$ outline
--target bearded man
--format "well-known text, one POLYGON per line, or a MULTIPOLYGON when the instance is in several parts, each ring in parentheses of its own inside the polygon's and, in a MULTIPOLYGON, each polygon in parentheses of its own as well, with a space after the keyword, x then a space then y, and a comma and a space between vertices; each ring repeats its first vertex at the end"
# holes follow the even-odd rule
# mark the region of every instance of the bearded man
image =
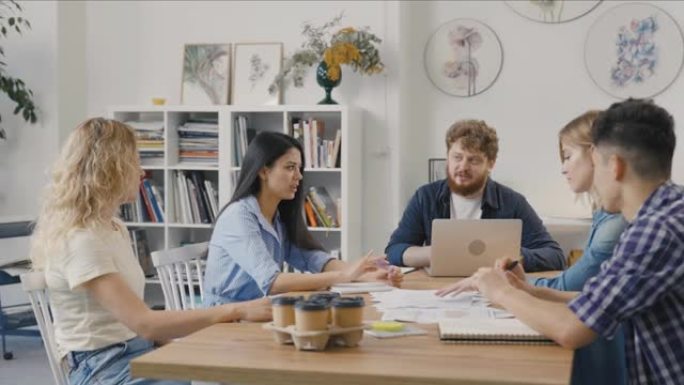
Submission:
POLYGON ((399 266, 426 267, 430 265, 432 224, 433 219, 521 219, 523 223, 521 245, 522 262, 526 271, 561 270, 565 268, 565 259, 561 249, 548 233, 535 211, 521 194, 492 180, 490 174, 495 164, 498 151, 498 138, 495 130, 482 121, 476 120, 464 120, 454 123, 448 130, 446 136, 447 160, 447 178, 420 187, 409 202, 397 229, 393 233, 385 250, 391 264, 399 266))

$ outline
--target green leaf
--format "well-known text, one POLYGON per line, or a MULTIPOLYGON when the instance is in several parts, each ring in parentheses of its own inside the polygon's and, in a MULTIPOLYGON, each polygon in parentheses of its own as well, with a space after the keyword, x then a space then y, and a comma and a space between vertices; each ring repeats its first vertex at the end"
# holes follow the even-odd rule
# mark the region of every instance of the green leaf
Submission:
POLYGON ((8 22, 10 26, 14 26, 15 22, 15 18, 14 17, 10 17, 8 20, 8 22))

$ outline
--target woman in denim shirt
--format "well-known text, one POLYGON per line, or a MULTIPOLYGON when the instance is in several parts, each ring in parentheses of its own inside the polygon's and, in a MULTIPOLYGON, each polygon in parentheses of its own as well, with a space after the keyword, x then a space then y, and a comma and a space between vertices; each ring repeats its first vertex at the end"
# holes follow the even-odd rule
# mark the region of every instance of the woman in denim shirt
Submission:
MULTIPOLYGON (((555 278, 527 278, 528 282, 535 286, 567 291, 580 291, 587 280, 599 272, 601 264, 612 256, 614 247, 627 223, 620 214, 612 214, 601 209, 593 186, 593 167, 590 150, 591 138, 591 127, 600 111, 589 111, 570 122, 559 132, 559 141, 562 166, 562 173, 566 178, 571 189, 576 193, 589 193, 594 211, 592 224, 582 258, 575 264, 555 278)), ((575 385, 612 384, 626 384, 626 366, 623 332, 618 331, 612 341, 601 337, 593 343, 575 351, 571 384, 575 385)), ((439 290, 438 295, 445 295, 466 290, 474 290, 470 278, 468 278, 439 290)), ((522 279, 526 279, 523 268, 519 265, 512 271, 522 279)))
POLYGON ((209 306, 258 298, 269 295, 294 291, 319 290, 338 283, 360 280, 388 280, 397 286, 403 277, 399 269, 392 267, 376 267, 385 264, 383 258, 367 256, 349 264, 332 258, 309 233, 302 214, 304 196, 300 183, 303 178, 303 153, 300 143, 290 136, 281 133, 263 132, 255 137, 247 149, 235 191, 230 201, 218 216, 210 242, 204 283, 205 305, 209 306), (306 271, 314 274, 282 272, 284 262, 301 271, 306 271))

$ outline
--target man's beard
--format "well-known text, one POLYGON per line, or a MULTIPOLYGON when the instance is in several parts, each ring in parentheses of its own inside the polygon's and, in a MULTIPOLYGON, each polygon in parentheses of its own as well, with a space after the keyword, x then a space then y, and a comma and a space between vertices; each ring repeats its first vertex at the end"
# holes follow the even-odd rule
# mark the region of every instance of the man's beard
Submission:
POLYGON ((474 194, 479 191, 486 184, 488 177, 488 173, 485 173, 481 178, 474 181, 470 183, 465 185, 457 184, 454 180, 452 174, 447 174, 447 180, 449 187, 452 192, 462 196, 469 196, 474 194))

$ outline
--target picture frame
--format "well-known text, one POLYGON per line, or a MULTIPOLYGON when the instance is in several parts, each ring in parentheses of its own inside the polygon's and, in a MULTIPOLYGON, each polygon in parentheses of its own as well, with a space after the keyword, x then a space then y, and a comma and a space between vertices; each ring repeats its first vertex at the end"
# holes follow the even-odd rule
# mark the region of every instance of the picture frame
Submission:
POLYGON ((648 3, 623 3, 613 7, 598 17, 587 33, 584 50, 584 59, 587 72, 594 83, 606 93, 618 99, 624 99, 629 97, 640 98, 651 98, 665 91, 678 78, 684 63, 684 37, 677 20, 663 9, 648 3))
POLYGON ((429 79, 436 88, 449 95, 463 97, 471 97, 484 92, 492 86, 501 72, 503 64, 503 50, 500 39, 491 27, 475 19, 459 18, 444 23, 435 30, 426 44, 424 52, 424 62, 425 70, 429 79))
POLYGON ((429 158, 428 161, 428 170, 429 182, 431 183, 439 180, 446 179, 447 175, 446 166, 447 168, 447 162, 445 158, 429 158))
POLYGON ((275 94, 271 94, 268 89, 275 76, 279 73, 282 65, 283 51, 283 43, 275 42, 273 43, 235 43, 233 54, 233 70, 231 94, 232 103, 236 105, 277 105, 281 103, 281 93, 279 89, 275 94))
POLYGON ((218 44, 184 44, 181 84, 181 104, 194 105, 222 105, 229 104, 231 53, 231 44, 222 43, 218 44))

